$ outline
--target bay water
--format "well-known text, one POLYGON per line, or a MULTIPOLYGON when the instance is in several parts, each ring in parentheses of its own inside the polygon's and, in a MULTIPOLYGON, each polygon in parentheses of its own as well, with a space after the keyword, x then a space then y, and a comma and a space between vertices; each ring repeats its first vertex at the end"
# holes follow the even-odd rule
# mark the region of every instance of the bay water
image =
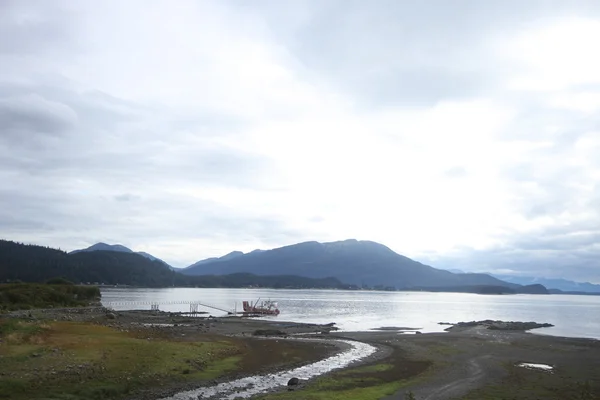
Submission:
MULTIPOLYGON (((199 302, 227 310, 241 310, 241 301, 272 300, 278 302, 281 313, 278 317, 263 317, 277 321, 287 321, 313 323, 335 323, 342 331, 363 331, 386 327, 400 327, 417 328, 422 332, 438 332, 447 327, 437 323, 491 319, 495 320, 548 322, 556 326, 549 328, 535 329, 532 333, 574 337, 600 338, 600 296, 562 295, 484 295, 459 293, 403 292, 323 290, 260 289, 190 288, 114 288, 106 287, 101 289, 103 304, 112 306, 115 310, 136 309, 151 309, 150 303, 157 303, 162 311, 190 311, 190 306, 185 302, 199 302)), ((206 311, 215 316, 225 315, 223 311, 200 306, 200 310, 206 311)))

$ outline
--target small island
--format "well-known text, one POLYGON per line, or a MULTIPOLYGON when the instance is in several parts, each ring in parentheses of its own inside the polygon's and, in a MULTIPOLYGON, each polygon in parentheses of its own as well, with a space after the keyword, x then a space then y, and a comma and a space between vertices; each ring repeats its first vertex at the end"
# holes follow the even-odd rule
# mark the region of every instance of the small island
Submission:
POLYGON ((445 329, 445 331, 453 331, 475 327, 482 327, 491 330, 514 331, 528 331, 534 329, 551 327, 555 326, 549 323, 528 322, 510 321, 488 320, 484 320, 480 321, 460 322, 455 324, 451 324, 442 322, 438 323, 441 325, 453 325, 445 329))

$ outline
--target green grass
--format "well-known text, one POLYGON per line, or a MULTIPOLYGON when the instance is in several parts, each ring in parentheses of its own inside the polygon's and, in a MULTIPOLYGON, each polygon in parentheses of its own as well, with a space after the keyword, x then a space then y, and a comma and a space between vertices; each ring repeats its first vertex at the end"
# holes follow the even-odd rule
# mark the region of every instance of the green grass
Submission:
POLYGON ((380 364, 369 365, 361 367, 345 370, 337 374, 342 376, 344 375, 355 374, 374 372, 380 372, 387 371, 395 367, 391 364, 384 363, 380 364))
POLYGON ((85 306, 100 299, 100 292, 98 288, 93 286, 78 286, 70 284, 46 284, 24 283, 15 283, 11 284, 0 284, 0 312, 4 312, 18 310, 26 310, 38 308, 63 307, 72 307, 85 306))
POLYGON ((210 380, 235 369, 241 357, 241 350, 234 344, 226 341, 176 342, 154 337, 141 337, 102 326, 82 323, 58 322, 47 325, 39 323, 0 319, 0 373, 0 399, 63 399, 67 400, 100 399, 118 399, 126 397, 132 392, 151 386, 167 385, 179 382, 210 380))
POLYGON ((39 334, 43 332, 46 326, 37 323, 33 323, 20 320, 16 319, 0 319, 0 337, 8 338, 12 334, 17 334, 20 341, 25 341, 30 337, 39 334))

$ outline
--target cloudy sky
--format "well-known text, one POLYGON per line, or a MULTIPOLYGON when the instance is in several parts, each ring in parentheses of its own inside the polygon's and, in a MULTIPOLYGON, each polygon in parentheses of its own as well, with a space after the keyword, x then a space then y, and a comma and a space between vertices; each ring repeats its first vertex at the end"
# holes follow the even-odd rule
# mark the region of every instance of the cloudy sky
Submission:
POLYGON ((149 252, 178 267, 235 250, 266 249, 308 240, 328 241, 354 238, 378 241, 405 255, 439 267, 600 281, 600 1, 352 1, 348 0, 240 1, 55 1, 4 0, 0 2, 0 237, 72 250, 103 241, 149 252))

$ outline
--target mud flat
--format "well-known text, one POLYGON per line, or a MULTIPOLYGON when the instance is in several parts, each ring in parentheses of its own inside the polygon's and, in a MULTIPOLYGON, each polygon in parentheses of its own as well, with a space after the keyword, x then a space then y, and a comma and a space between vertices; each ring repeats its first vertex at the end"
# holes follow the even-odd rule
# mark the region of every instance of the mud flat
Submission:
POLYGON ((600 342, 596 340, 544 336, 527 333, 532 323, 492 321, 477 321, 455 325, 448 332, 413 335, 402 334, 402 321, 395 327, 386 327, 381 331, 357 332, 337 332, 334 324, 321 325, 286 322, 279 319, 259 320, 231 317, 191 317, 161 312, 138 311, 116 312, 101 308, 41 310, 0 316, 0 399, 51 399, 66 395, 71 399, 128 399, 195 398, 199 395, 215 399, 253 396, 263 400, 308 399, 458 399, 600 399, 600 342), (300 378, 298 385, 287 387, 284 382, 294 377, 300 378))
MULTIPOLYGON (((444 333, 431 333, 419 335, 402 335, 391 332, 374 332, 336 333, 332 336, 348 338, 381 346, 390 346, 393 350, 392 354, 400 354, 404 360, 429 362, 428 369, 421 371, 415 370, 394 393, 388 393, 380 398, 403 400, 412 396, 417 400, 450 399, 561 399, 600 399, 600 340, 569 338, 537 335, 514 329, 507 330, 489 328, 486 324, 476 324, 462 326, 444 333)), ((519 326, 530 329, 530 325, 513 324, 514 328, 519 326)))

